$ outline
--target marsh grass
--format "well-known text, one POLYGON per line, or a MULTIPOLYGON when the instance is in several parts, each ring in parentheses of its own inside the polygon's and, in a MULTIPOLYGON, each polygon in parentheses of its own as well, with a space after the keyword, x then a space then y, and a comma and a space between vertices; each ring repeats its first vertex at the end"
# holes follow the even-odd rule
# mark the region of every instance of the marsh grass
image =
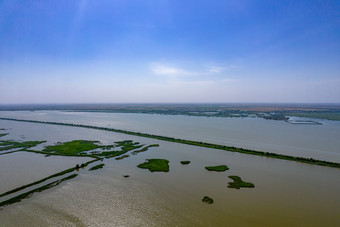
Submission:
POLYGON ((51 146, 47 146, 43 151, 48 152, 55 152, 60 154, 69 155, 76 155, 82 152, 92 150, 99 148, 100 147, 96 144, 94 144, 100 142, 98 141, 97 141, 77 140, 72 140, 74 141, 64 142, 66 143, 51 146))
POLYGON ((1 137, 8 135, 8 133, 1 133, 0 136, 1 137))
POLYGON ((130 157, 130 155, 123 155, 118 157, 114 158, 117 160, 122 160, 122 159, 130 157))
POLYGON ((133 150, 132 155, 137 155, 139 153, 147 151, 150 147, 159 147, 159 144, 151 144, 153 145, 149 145, 139 150, 134 151, 133 150))
POLYGON ((95 166, 94 166, 89 169, 89 171, 91 171, 103 168, 105 164, 99 164, 95 166))
POLYGON ((26 149, 37 146, 38 145, 42 143, 44 143, 47 141, 28 141, 20 142, 9 140, 4 140, 0 141, 0 151, 8 150, 18 148, 26 149))
POLYGON ((202 198, 202 202, 209 204, 212 204, 214 202, 213 199, 207 196, 204 196, 203 200, 202 198))
POLYGON ((165 159, 147 159, 147 161, 138 165, 139 168, 148 169, 152 172, 169 172, 169 164, 168 166, 169 161, 165 159))
POLYGON ((235 181, 234 182, 230 182, 228 183, 228 187, 231 188, 239 189, 243 187, 246 188, 253 188, 256 186, 253 183, 241 181, 243 180, 238 176, 230 176, 228 177, 235 181))
POLYGON ((209 171, 223 172, 229 169, 226 165, 220 165, 216 166, 208 166, 204 168, 207 169, 209 171))

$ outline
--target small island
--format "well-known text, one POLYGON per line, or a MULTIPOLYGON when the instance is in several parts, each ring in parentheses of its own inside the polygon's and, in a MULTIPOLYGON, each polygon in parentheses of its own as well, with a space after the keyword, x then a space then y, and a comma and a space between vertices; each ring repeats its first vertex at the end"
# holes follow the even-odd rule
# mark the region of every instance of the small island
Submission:
POLYGON ((231 188, 240 189, 242 187, 249 188, 253 188, 256 186, 253 183, 241 181, 243 180, 238 176, 230 176, 228 177, 232 179, 233 181, 234 179, 234 182, 230 182, 228 183, 228 187, 231 188))
POLYGON ((186 165, 190 164, 190 161, 181 161, 180 163, 184 165, 186 165))
POLYGON ((209 171, 223 172, 229 169, 226 165, 220 165, 216 166, 206 166, 205 169, 207 169, 209 171))
POLYGON ((77 155, 82 152, 91 150, 96 149, 99 147, 99 146, 94 143, 98 143, 100 141, 94 141, 78 140, 74 140, 72 141, 71 141, 63 143, 57 143, 57 145, 53 145, 45 147, 43 151, 48 152, 54 152, 63 155, 77 155))
POLYGON ((154 172, 169 172, 169 164, 168 166, 169 161, 165 159, 147 159, 147 161, 138 165, 137 167, 145 169, 149 169, 149 171, 154 172))
POLYGON ((214 202, 213 199, 207 196, 204 196, 203 200, 202 198, 202 202, 209 204, 212 204, 214 202))
POLYGON ((122 159, 130 157, 130 155, 124 155, 120 156, 114 159, 118 160, 122 160, 122 159))
POLYGON ((101 164, 94 166, 89 169, 89 171, 91 171, 103 168, 103 166, 106 164, 101 164))

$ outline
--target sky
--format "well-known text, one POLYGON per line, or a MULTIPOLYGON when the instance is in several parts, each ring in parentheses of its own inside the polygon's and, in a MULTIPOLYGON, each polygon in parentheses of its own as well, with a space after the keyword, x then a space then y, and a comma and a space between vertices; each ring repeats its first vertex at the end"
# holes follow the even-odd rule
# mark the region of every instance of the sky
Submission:
POLYGON ((0 104, 75 103, 213 103, 229 102, 282 103, 340 103, 340 1, 316 0, 175 0, 53 0, 0 0, 0 104))

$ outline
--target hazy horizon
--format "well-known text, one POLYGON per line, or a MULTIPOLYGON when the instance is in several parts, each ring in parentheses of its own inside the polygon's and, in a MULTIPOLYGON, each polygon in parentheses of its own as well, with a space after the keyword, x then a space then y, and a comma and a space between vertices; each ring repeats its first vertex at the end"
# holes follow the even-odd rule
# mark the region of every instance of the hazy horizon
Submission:
POLYGON ((4 0, 0 2, 0 104, 66 104, 187 103, 324 103, 331 104, 340 102, 340 2, 308 0, 292 1, 238 1, 234 0, 220 1, 125 1, 23 1, 4 0))
POLYGON ((0 106, 23 105, 23 106, 28 105, 192 105, 245 105, 340 105, 340 103, 332 102, 277 102, 110 102, 100 102, 92 103, 80 102, 76 103, 68 102, 61 102, 57 103, 4 103, 5 104, 0 103, 0 106))

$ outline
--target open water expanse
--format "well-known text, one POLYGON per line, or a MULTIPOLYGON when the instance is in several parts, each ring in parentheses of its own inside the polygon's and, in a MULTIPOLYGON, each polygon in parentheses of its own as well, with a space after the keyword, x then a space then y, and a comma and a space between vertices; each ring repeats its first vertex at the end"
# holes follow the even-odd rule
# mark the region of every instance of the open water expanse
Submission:
MULTIPOLYGON (((191 140, 208 142, 257 150, 304 157, 313 158, 330 161, 340 162, 340 121, 318 120, 323 125, 291 124, 284 121, 267 120, 260 118, 233 118, 201 117, 174 115, 141 114, 127 113, 105 113, 83 112, 41 111, 15 111, 11 112, 7 111, 0 111, 0 117, 4 117, 45 121, 83 124, 114 128, 147 133, 191 140)), ((302 118, 292 117, 295 119, 304 119, 302 118)))
MULTIPOLYGON (((0 120, 0 128, 6 128, 7 135, 0 140, 14 139, 19 140, 48 140, 34 149, 41 149, 46 145, 78 139, 97 140, 104 144, 111 144, 115 141, 130 139, 145 144, 159 144, 160 146, 122 160, 104 159, 105 168, 94 171, 80 171, 77 177, 48 190, 34 194, 29 198, 0 209, 0 226, 338 226, 340 222, 340 169, 299 163, 180 144, 92 129, 0 120), (163 158, 169 160, 170 172, 160 173, 137 168, 138 164, 150 158, 163 158), (243 188, 239 190, 227 187, 230 175, 236 175, 247 181, 255 184, 255 188, 243 188), (225 172, 208 172, 204 166, 226 164, 230 169, 225 172), (206 204, 201 201, 205 195, 214 199, 214 204, 206 204), (180 160, 191 160, 190 165, 181 165, 180 160), (124 178, 127 173, 130 177, 124 178)), ((24 112, 0 112, 0 117, 85 124, 128 130, 235 146, 339 162, 340 158, 340 123, 333 121, 321 121, 323 125, 294 125, 286 122, 249 118, 217 118, 138 114, 94 113, 48 111, 24 112)), ((53 158, 36 154, 20 152, 11 154, 0 155, 0 163, 2 158, 12 159, 13 163, 19 163, 26 158, 27 163, 14 166, 0 165, 1 172, 5 172, 4 179, 0 179, 4 188, 12 187, 13 182, 5 180, 12 177, 22 179, 25 184, 45 176, 42 172, 49 171, 47 175, 68 168, 76 162, 63 160, 73 157, 63 157, 55 158, 50 169, 47 163, 53 158), (37 171, 37 163, 41 163, 41 171, 37 171)))

